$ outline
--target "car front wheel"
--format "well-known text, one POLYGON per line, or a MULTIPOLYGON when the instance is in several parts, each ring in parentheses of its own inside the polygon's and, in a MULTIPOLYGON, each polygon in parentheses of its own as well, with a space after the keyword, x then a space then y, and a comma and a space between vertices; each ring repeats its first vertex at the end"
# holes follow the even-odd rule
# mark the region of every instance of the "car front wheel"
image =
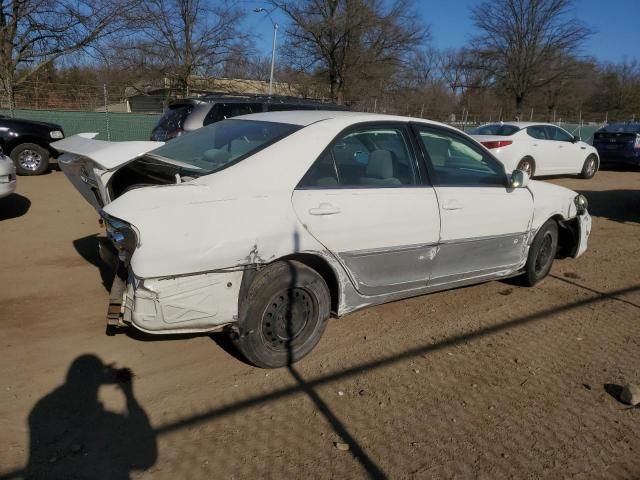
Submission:
POLYGON ((558 244, 558 226, 555 220, 548 220, 540 229, 536 235, 529 250, 527 262, 525 266, 524 279, 526 285, 531 286, 535 285, 546 277, 550 270, 556 255, 558 244))
POLYGON ((259 367, 266 368, 276 368, 288 365, 299 360, 309 353, 318 343, 325 329, 330 313, 331 297, 325 281, 316 271, 297 261, 280 261, 266 267, 257 273, 240 305, 239 333, 232 333, 232 341, 248 361, 259 367))
POLYGON ((28 176, 39 175, 43 173, 47 170, 50 155, 49 151, 39 145, 31 143, 24 143, 18 145, 11 151, 10 155, 16 167, 16 174, 28 176))

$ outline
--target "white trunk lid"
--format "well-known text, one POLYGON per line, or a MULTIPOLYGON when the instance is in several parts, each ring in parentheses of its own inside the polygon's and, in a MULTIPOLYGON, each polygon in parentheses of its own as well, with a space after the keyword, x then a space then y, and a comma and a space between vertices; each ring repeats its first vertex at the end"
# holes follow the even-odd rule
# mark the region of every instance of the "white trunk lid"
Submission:
POLYGON ((106 183, 117 169, 144 154, 161 146, 164 142, 139 141, 111 142, 93 139, 98 133, 83 133, 52 143, 52 147, 64 153, 58 160, 60 167, 70 181, 88 202, 98 209, 110 202, 106 188, 106 183))

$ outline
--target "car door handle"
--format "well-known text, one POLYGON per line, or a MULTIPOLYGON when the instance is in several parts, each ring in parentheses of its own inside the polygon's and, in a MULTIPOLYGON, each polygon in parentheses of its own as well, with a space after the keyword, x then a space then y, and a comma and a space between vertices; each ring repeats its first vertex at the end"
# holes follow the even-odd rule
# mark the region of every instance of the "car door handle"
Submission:
POLYGON ((309 214, 314 215, 330 215, 339 214, 341 211, 341 209, 332 205, 329 203, 322 203, 317 207, 309 209, 309 214))
POLYGON ((464 208, 463 204, 461 203, 457 200, 449 200, 448 202, 443 205, 443 209, 446 210, 459 210, 464 208))

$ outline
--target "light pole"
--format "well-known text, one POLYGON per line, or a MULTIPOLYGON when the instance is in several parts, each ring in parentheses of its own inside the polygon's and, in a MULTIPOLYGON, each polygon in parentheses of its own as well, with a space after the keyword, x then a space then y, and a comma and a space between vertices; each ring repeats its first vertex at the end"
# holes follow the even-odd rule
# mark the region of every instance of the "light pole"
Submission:
POLYGON ((277 32, 279 27, 277 23, 273 22, 271 18, 270 13, 266 9, 261 7, 254 8, 254 12, 259 13, 265 12, 267 16, 271 22, 274 29, 273 36, 272 48, 271 63, 270 73, 269 88, 269 97, 273 96, 272 95, 273 87, 273 82, 275 62, 275 54, 276 48, 277 32))

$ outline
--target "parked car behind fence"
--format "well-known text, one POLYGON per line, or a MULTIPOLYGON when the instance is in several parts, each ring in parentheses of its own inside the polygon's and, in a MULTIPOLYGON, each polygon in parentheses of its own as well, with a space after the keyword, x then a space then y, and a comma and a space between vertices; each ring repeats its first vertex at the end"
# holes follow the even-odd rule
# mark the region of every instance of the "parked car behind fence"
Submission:
POLYGON ((21 175, 40 175, 47 170, 50 158, 56 158, 59 154, 50 144, 65 137, 62 127, 57 124, 12 118, 0 115, 0 148, 9 155, 15 164, 17 173, 21 175))
POLYGON ((254 113, 276 111, 299 110, 346 110, 346 108, 335 104, 318 100, 309 100, 295 97, 277 96, 261 96, 213 95, 184 99, 172 102, 165 111, 152 131, 150 141, 166 141, 209 124, 233 117, 254 113))
POLYGON ((518 169, 526 171, 530 176, 557 175, 568 174, 573 175, 577 174, 586 179, 592 178, 598 170, 599 164, 598 152, 595 148, 563 129, 553 124, 530 122, 503 122, 480 126, 469 133, 487 148, 511 170, 518 169))
POLYGON ((602 165, 610 165, 627 166, 640 168, 640 122, 628 122, 626 123, 618 123, 607 125, 594 133, 593 145, 598 151, 602 165))

